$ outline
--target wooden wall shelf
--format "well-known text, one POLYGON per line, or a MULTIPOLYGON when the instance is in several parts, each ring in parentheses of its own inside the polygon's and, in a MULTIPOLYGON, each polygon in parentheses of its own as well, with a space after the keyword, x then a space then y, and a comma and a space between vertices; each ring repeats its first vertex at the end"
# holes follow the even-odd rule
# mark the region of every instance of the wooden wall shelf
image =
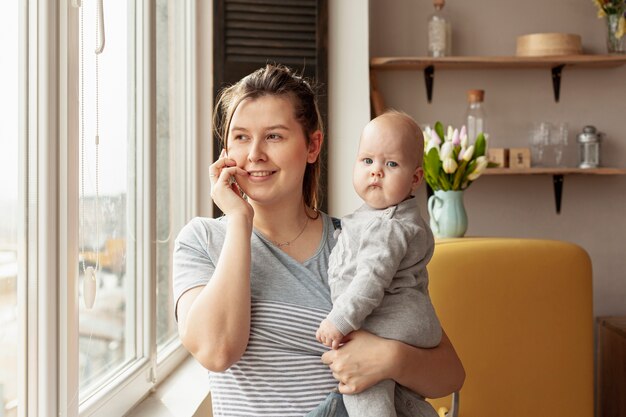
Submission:
POLYGON ((565 168, 534 167, 530 168, 489 168, 484 171, 483 175, 626 175, 626 168, 597 168, 593 169, 571 168, 565 168))
POLYGON ((559 102, 561 74, 564 67, 592 68, 615 68, 626 64, 626 56, 620 55, 606 55, 582 54, 580 55, 572 55, 537 57, 500 56, 454 56, 437 58, 429 57, 373 57, 370 62, 370 71, 403 70, 423 70, 426 86, 428 103, 432 101, 432 95, 435 69, 447 70, 490 69, 550 69, 552 78, 555 101, 559 102))
POLYGON ((483 175, 553 175, 553 180, 556 210, 557 214, 560 214, 564 177, 566 175, 626 175, 626 168, 605 168, 603 167, 591 169, 573 168, 566 168, 533 167, 529 168, 489 168, 484 171, 483 175))
POLYGON ((536 68, 551 68, 555 66, 563 65, 574 67, 584 67, 607 68, 618 67, 626 64, 626 56, 620 55, 601 55, 583 54, 581 55, 573 55, 538 57, 494 56, 454 56, 437 58, 429 57, 373 57, 370 62, 370 68, 376 70, 420 70, 432 65, 437 69, 513 69, 536 68))
MULTIPOLYGON (((561 74, 564 67, 579 68, 594 68, 601 69, 614 68, 626 65, 626 55, 581 54, 577 55, 534 57, 504 56, 453 56, 437 58, 418 56, 388 57, 373 57, 370 61, 371 98, 375 115, 381 114, 385 108, 383 96, 377 88, 376 73, 380 71, 415 70, 423 70, 428 102, 432 101, 432 95, 435 69, 446 70, 531 69, 550 69, 552 78, 555 102, 559 102, 561 74)), ((535 167, 526 169, 492 168, 485 171, 484 175, 552 175, 553 179, 556 207, 556 212, 560 213, 564 175, 626 175, 626 169, 614 168, 583 169, 577 168, 543 168, 535 167)))

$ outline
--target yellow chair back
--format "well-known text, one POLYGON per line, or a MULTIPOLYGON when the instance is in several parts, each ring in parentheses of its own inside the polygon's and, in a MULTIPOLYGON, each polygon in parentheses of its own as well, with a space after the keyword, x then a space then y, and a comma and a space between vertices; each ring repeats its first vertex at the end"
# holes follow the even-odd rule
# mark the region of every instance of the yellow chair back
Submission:
MULTIPOLYGON (((445 330, 455 346, 466 370, 466 381, 460 393, 459 417, 531 417, 548 416, 593 417, 593 340, 592 269, 589 257, 583 249, 571 243, 543 240, 494 238, 462 238, 437 241, 433 258, 428 267, 432 300, 445 330)), ((431 401, 437 410, 441 405, 450 408, 450 398, 431 401)))

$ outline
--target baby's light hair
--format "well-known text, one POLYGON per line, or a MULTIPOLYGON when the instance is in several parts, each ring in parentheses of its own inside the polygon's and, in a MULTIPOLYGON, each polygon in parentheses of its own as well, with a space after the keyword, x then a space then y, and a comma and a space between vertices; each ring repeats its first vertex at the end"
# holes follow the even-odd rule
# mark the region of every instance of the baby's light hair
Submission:
POLYGON ((385 111, 385 112, 375 118, 380 118, 384 117, 389 116, 397 118, 408 127, 411 134, 417 141, 418 146, 417 155, 417 162, 418 166, 422 166, 423 161, 424 143, 424 139, 422 131, 417 123, 411 116, 404 112, 394 109, 389 109, 385 111))

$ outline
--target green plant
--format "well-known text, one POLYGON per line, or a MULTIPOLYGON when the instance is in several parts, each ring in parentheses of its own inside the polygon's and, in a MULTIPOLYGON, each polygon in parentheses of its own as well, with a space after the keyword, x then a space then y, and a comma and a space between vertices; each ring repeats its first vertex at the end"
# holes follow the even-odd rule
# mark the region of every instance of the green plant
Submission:
POLYGON ((425 147, 423 168, 426 181, 433 190, 464 190, 483 173, 488 166, 496 166, 489 163, 486 156, 487 139, 482 132, 473 140, 467 137, 465 125, 459 130, 449 126, 446 133, 441 122, 436 122, 434 129, 426 128, 424 132, 424 141, 425 147))

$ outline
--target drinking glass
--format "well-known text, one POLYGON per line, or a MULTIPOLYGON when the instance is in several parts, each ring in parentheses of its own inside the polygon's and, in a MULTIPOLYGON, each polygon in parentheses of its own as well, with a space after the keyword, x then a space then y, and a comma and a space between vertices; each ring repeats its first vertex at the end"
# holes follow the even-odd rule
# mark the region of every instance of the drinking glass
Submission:
POLYGON ((544 166, 544 159, 545 149, 550 143, 550 139, 552 128, 552 124, 548 122, 540 122, 534 124, 531 130, 529 139, 531 151, 531 162, 533 166, 544 166))
POLYGON ((550 143, 553 149, 555 165, 559 167, 563 166, 563 155, 565 147, 568 145, 568 135, 569 131, 568 124, 563 122, 556 125, 550 135, 550 143))

